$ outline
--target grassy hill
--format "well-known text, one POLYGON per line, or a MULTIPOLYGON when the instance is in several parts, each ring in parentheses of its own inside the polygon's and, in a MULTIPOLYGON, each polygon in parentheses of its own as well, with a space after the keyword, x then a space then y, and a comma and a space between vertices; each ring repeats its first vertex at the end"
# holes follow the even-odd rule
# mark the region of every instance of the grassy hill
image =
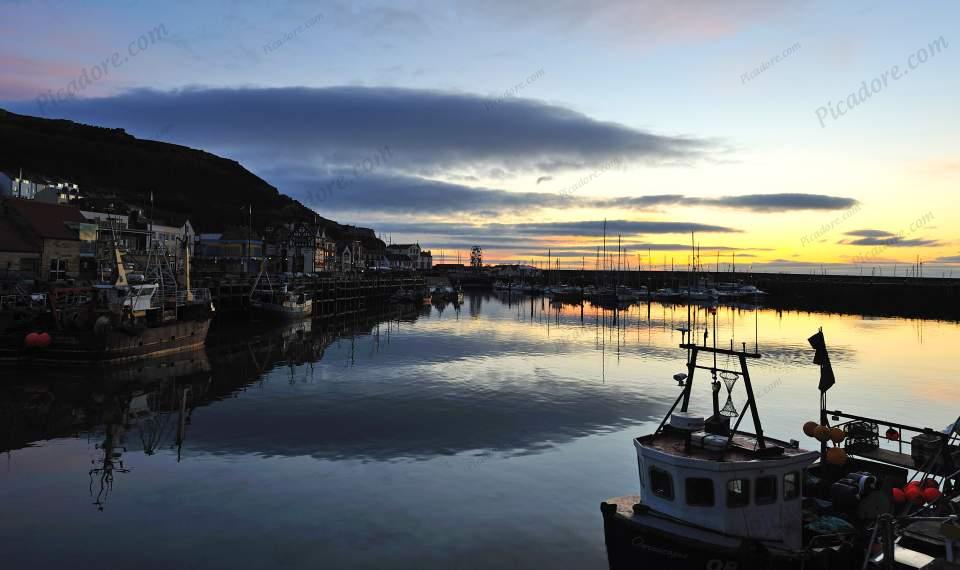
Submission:
MULTIPOLYGON (((221 231, 231 226, 246 226, 248 206, 253 208, 253 226, 256 231, 286 221, 315 220, 315 213, 247 170, 238 162, 184 146, 135 138, 121 129, 111 129, 81 124, 66 120, 54 120, 16 114, 0 109, 0 170, 10 173, 22 171, 63 178, 78 183, 82 194, 89 197, 85 207, 100 208, 112 205, 149 208, 149 193, 153 191, 155 218, 178 222, 188 217, 198 231, 221 231)), ((339 238, 359 236, 369 248, 376 239, 373 230, 342 225, 322 218, 339 238)))

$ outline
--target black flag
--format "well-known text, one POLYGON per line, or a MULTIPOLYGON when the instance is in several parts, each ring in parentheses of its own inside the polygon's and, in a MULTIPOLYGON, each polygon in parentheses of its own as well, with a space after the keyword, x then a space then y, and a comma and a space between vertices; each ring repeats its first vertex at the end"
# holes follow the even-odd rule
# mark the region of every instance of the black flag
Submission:
POLYGON ((821 369, 821 376, 819 384, 819 390, 824 393, 835 384, 835 378, 830 361, 825 342, 824 336, 822 330, 809 338, 808 341, 815 350, 814 363, 820 365, 821 369))

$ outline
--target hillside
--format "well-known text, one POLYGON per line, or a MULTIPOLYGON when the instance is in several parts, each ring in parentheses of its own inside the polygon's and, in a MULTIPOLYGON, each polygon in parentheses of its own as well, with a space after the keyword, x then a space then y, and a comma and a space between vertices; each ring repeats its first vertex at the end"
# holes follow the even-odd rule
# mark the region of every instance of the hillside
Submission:
MULTIPOLYGON (((90 197, 88 207, 104 206, 108 203, 147 207, 150 191, 154 193, 155 217, 178 221, 188 217, 199 231, 221 231, 230 226, 246 225, 248 206, 252 206, 255 231, 283 221, 314 220, 316 214, 244 168, 241 164, 203 151, 168 143, 137 139, 122 130, 85 125, 65 120, 54 120, 16 114, 0 109, 0 170, 10 173, 25 171, 63 178, 78 183, 82 194, 90 197)), ((324 218, 318 219, 329 224, 337 238, 360 236, 369 248, 376 239, 373 230, 342 225, 324 218)))

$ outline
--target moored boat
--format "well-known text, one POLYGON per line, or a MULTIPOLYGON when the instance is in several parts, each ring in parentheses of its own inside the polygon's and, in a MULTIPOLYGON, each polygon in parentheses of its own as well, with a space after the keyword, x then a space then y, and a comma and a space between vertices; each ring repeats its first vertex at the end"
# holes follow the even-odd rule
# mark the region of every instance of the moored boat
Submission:
POLYGON ((251 290, 249 299, 251 311, 261 316, 284 319, 299 319, 312 317, 313 312, 313 301, 305 291, 292 289, 287 283, 279 283, 275 286, 266 271, 261 271, 251 290))
MULTIPOLYGON (((33 306, 34 317, 4 329, 0 359, 84 363, 126 360, 147 356, 158 356, 201 347, 205 342, 213 310, 209 290, 190 288, 189 270, 185 271, 185 287, 180 287, 168 266, 164 252, 158 251, 152 256, 153 264, 136 284, 129 282, 120 251, 114 249, 116 280, 112 283, 103 283, 90 287, 54 288, 45 295, 46 307, 33 306)), ((36 305, 37 294, 30 297, 36 305)), ((184 266, 189 268, 189 256, 184 266)))
POLYGON ((820 452, 801 449, 798 442, 778 440, 764 435, 747 363, 760 353, 694 344, 688 327, 679 348, 688 351, 687 372, 674 375, 682 390, 655 432, 634 439, 640 478, 640 494, 610 499, 601 504, 610 568, 745 569, 788 568, 943 568, 935 565, 960 553, 950 537, 960 535, 957 514, 960 497, 960 417, 942 432, 826 409, 826 392, 835 381, 821 332, 809 339, 821 368, 821 406, 819 422, 808 422, 803 431, 820 441, 820 452), (689 404, 697 370, 710 371, 713 414, 708 419, 690 412, 689 404), (877 426, 888 425, 886 440, 902 443, 902 431, 914 431, 910 455, 882 448, 877 426), (725 384, 729 395, 739 379, 748 403, 739 411, 729 399, 721 409, 719 394, 725 384), (729 358, 740 366, 725 368, 697 362, 701 353, 729 358), (740 431, 740 421, 749 413, 756 433, 740 431))

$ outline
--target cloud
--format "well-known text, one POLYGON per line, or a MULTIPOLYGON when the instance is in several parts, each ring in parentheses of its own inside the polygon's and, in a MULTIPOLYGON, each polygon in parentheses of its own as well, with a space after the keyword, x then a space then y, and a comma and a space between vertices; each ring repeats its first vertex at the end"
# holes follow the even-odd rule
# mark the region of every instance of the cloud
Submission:
POLYGON ((948 263, 952 264, 955 263, 960 263, 960 255, 955 255, 951 256, 945 256, 939 257, 934 260, 935 262, 948 263))
POLYGON ((752 194, 714 198, 691 197, 677 194, 652 195, 623 198, 615 198, 598 201, 599 205, 614 207, 624 207, 638 209, 648 209, 660 206, 672 205, 707 206, 748 210, 764 213, 806 210, 833 210, 846 209, 856 205, 857 201, 851 198, 805 193, 779 193, 775 194, 752 194))
POLYGON ((871 238, 893 237, 897 234, 883 230, 867 229, 863 229, 859 230, 856 230, 843 233, 848 236, 871 238))
POLYGON ((334 172, 318 172, 310 169, 283 167, 260 172, 284 191, 308 206, 327 211, 348 211, 381 212, 391 214, 443 215, 467 213, 491 217, 510 212, 529 212, 536 209, 606 208, 620 210, 626 207, 642 210, 668 205, 750 209, 762 213, 791 210, 840 208, 857 202, 851 199, 819 195, 796 194, 784 195, 748 195, 713 199, 689 197, 677 194, 631 197, 591 198, 562 193, 505 191, 501 189, 464 185, 415 177, 382 175, 372 172, 367 176, 354 176, 350 171, 334 172), (339 175, 345 178, 341 185, 331 184, 339 175))
POLYGON ((892 237, 865 237, 854 240, 842 240, 838 243, 846 245, 865 246, 902 247, 911 247, 932 246, 939 245, 940 241, 929 239, 906 239, 896 236, 892 237))
POLYGON ((266 177, 275 181, 283 191, 310 207, 323 211, 350 211, 379 212, 391 214, 415 214, 422 216, 465 214, 496 216, 508 211, 519 212, 547 207, 562 208, 573 206, 577 202, 572 198, 550 193, 524 192, 510 192, 498 189, 467 186, 413 177, 360 176, 353 178, 348 172, 341 188, 330 186, 329 177, 320 177, 316 173, 304 172, 294 174, 271 170, 266 177))
MULTIPOLYGON (((473 238, 487 238, 507 240, 552 237, 599 237, 603 235, 604 221, 600 220, 587 221, 502 224, 503 223, 470 224, 439 222, 430 223, 396 222, 383 222, 375 224, 380 232, 420 235, 443 235, 466 239, 473 238)), ((729 227, 687 222, 610 220, 605 223, 608 239, 619 234, 626 236, 649 234, 653 235, 670 234, 688 234, 692 232, 707 233, 736 233, 740 231, 729 227)))
MULTIPOLYGON (((298 163, 326 169, 347 168, 376 149, 388 146, 397 156, 388 169, 397 174, 429 175, 453 169, 463 175, 485 174, 497 168, 512 176, 524 172, 545 173, 591 167, 613 158, 644 164, 688 164, 724 151, 718 141, 690 137, 661 135, 612 122, 599 121, 567 108, 527 99, 506 98, 491 109, 489 98, 471 94, 398 88, 342 87, 320 88, 187 88, 170 91, 140 89, 109 97, 81 99, 66 102, 51 111, 61 117, 109 127, 125 128, 134 134, 145 135, 173 122, 177 127, 177 142, 199 147, 263 167, 280 163, 298 163)), ((10 106, 23 112, 37 112, 26 103, 10 106)))

